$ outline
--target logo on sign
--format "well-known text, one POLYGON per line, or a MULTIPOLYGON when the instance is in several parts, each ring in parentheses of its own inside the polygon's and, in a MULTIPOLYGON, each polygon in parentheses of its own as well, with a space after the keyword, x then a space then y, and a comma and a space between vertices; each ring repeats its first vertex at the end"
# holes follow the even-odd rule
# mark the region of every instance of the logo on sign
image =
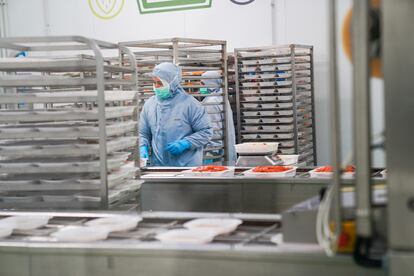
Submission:
POLYGON ((95 16, 101 19, 111 19, 116 17, 122 11, 125 1, 126 0, 88 0, 89 6, 91 10, 95 16))
POLYGON ((205 8, 210 8, 213 0, 137 0, 139 9, 141 14, 154 13, 173 11, 186 10, 205 8))

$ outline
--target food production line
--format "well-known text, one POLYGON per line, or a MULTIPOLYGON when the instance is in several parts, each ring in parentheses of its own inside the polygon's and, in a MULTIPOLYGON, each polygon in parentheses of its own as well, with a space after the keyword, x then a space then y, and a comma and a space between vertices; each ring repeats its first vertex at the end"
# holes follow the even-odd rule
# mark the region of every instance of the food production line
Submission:
MULTIPOLYGON (((140 223, 127 231, 110 231, 105 239, 98 241, 61 241, 57 232, 67 227, 87 226, 90 221, 97 218, 118 218, 127 220, 138 215, 133 213, 103 211, 91 212, 27 212, 1 211, 0 217, 21 216, 46 216, 48 221, 35 230, 14 229, 11 237, 0 239, 0 274, 9 275, 138 275, 336 275, 393 275, 412 275, 414 255, 413 190, 412 181, 413 131, 401 122, 414 115, 412 106, 411 81, 414 58, 406 54, 414 47, 414 38, 409 36, 414 8, 414 2, 406 0, 383 0, 381 14, 381 52, 385 87, 387 136, 387 170, 371 168, 370 115, 370 62, 369 45, 370 1, 355 0, 353 8, 353 23, 352 42, 355 50, 353 54, 355 123, 354 127, 355 162, 356 172, 346 180, 341 173, 339 103, 337 82, 336 7, 335 1, 329 1, 330 20, 331 128, 333 172, 330 178, 313 177, 316 167, 297 167, 295 176, 262 178, 248 176, 251 167, 236 167, 233 175, 224 177, 200 177, 188 176, 188 168, 140 168, 141 186, 140 192, 141 204, 140 223), (158 235, 171 230, 183 229, 188 221, 200 218, 240 219, 242 223, 233 232, 215 236, 211 242, 197 245, 162 243, 158 235)), ((10 77, 1 76, 2 84, 10 77)), ((127 65, 133 63, 136 58, 126 61, 127 65)))

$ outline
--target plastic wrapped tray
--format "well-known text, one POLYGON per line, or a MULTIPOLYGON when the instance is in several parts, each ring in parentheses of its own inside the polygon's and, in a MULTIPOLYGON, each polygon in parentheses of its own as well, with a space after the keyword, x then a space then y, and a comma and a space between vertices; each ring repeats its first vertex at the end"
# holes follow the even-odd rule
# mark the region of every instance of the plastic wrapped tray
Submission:
POLYGON ((182 172, 182 175, 186 177, 230 177, 234 176, 235 168, 233 167, 226 167, 228 168, 224 171, 216 172, 194 172, 192 169, 188 170, 182 172))
POLYGON ((289 170, 284 172, 269 173, 253 172, 254 168, 251 169, 247 171, 243 172, 244 176, 248 177, 271 178, 279 178, 294 177, 296 174, 297 167, 292 166, 292 169, 289 170))

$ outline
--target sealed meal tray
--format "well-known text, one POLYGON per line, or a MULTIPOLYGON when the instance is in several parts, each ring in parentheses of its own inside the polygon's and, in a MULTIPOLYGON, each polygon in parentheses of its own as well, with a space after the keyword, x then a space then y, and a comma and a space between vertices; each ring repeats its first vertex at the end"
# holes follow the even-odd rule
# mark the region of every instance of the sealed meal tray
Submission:
POLYGON ((230 177, 234 176, 234 174, 235 168, 233 167, 220 166, 212 165, 208 165, 206 166, 202 166, 194 168, 190 170, 187 170, 182 172, 183 176, 194 177, 230 177))
MULTIPOLYGON (((333 167, 331 166, 323 166, 310 171, 309 170, 310 177, 315 178, 331 178, 333 175, 333 167)), ((347 179, 348 178, 353 178, 355 174, 355 167, 351 165, 349 166, 347 166, 343 172, 342 177, 347 179)))
POLYGON ((276 177, 274 178, 283 177, 294 177, 296 174, 297 167, 293 166, 258 166, 256 167, 244 172, 243 174, 248 177, 276 177))

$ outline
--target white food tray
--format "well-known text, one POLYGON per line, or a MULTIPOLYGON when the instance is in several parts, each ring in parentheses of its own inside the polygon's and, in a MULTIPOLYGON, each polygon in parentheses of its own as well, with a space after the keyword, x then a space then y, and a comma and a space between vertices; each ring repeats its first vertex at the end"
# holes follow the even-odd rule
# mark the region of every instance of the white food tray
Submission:
POLYGON ((242 104, 244 108, 258 108, 259 106, 259 104, 244 103, 242 104))
POLYGON ((258 116, 259 114, 259 112, 255 111, 244 111, 243 114, 243 116, 258 116))
POLYGON ((283 163, 282 164, 282 165, 287 166, 297 165, 299 159, 299 155, 278 155, 277 157, 281 159, 283 163))
POLYGON ((254 143, 244 143, 235 145, 236 151, 237 153, 241 155, 246 154, 264 154, 277 152, 279 144, 280 143, 263 143, 258 142, 254 143))
POLYGON ((101 228, 110 232, 130 231, 131 230, 137 227, 138 223, 142 221, 142 217, 138 216, 128 216, 124 215, 126 216, 109 217, 105 218, 100 218, 89 221, 84 224, 87 226, 97 228, 101 228))
POLYGON ((246 131, 255 131, 259 130, 259 126, 245 126, 242 128, 246 131))
POLYGON ((244 100, 248 102, 253 102, 260 101, 260 97, 244 97, 244 100))
POLYGON ((260 119, 244 119, 244 122, 248 124, 256 124, 260 123, 260 119))
POLYGON ((228 234, 236 230, 239 225, 242 224, 242 220, 238 219, 228 218, 204 218, 200 219, 195 219, 185 223, 183 226, 188 229, 193 230, 208 230, 213 232, 218 235, 228 234))
POLYGON ((247 177, 258 177, 263 178, 261 177, 270 178, 277 178, 294 177, 296 174, 297 167, 294 167, 293 165, 292 169, 289 170, 284 172, 271 173, 267 173, 253 172, 254 168, 244 172, 242 173, 247 177))
POLYGON ((174 229, 176 230, 171 230, 157 235, 156 238, 161 242, 166 244, 191 245, 206 244, 212 242, 216 234, 214 231, 204 230, 196 229, 198 230, 180 229, 174 229))
POLYGON ((247 140, 256 139, 257 139, 258 135, 256 134, 246 134, 242 135, 242 138, 247 140))
POLYGON ((23 231, 28 230, 32 230, 43 227, 48 224, 49 220, 53 217, 40 215, 35 215, 29 216, 24 215, 20 216, 14 216, 5 218, 0 220, 0 224, 4 223, 12 225, 14 230, 21 230, 23 231))
POLYGON ((55 238, 61 242, 92 242, 107 239, 109 232, 108 230, 101 228, 92 227, 76 226, 68 226, 58 230, 50 235, 55 238))
POLYGON ((265 109, 269 109, 276 108, 277 104, 270 103, 270 104, 268 103, 266 104, 261 104, 261 107, 265 109))
POLYGON ((183 171, 182 174, 183 176, 188 177, 230 177, 234 176, 235 168, 236 167, 227 167, 227 170, 219 172, 195 172, 191 170, 193 169, 183 171))

